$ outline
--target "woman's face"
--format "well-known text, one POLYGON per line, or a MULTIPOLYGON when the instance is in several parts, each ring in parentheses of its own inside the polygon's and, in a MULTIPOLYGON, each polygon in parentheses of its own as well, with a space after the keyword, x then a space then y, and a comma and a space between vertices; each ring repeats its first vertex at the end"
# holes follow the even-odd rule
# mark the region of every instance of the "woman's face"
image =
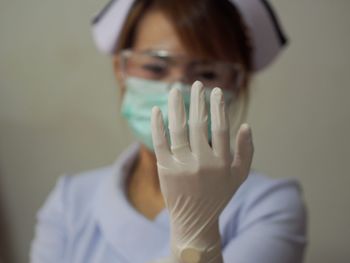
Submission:
MULTIPOLYGON (((174 82, 178 81, 191 84, 196 80, 200 80, 208 87, 220 87, 224 89, 227 87, 232 87, 232 83, 237 83, 237 69, 228 67, 227 64, 214 61, 201 60, 190 54, 179 38, 175 29, 171 22, 162 12, 155 9, 150 9, 142 18, 139 22, 136 29, 134 41, 132 49, 134 54, 127 59, 128 63, 124 63, 124 71, 126 71, 128 76, 135 76, 144 79, 166 82, 174 82), (155 51, 164 51, 167 53, 151 53, 155 51)), ((120 64, 115 62, 117 77, 123 92, 124 92, 124 87, 120 72, 120 64)), ((117 62, 119 61, 117 56, 117 62)))

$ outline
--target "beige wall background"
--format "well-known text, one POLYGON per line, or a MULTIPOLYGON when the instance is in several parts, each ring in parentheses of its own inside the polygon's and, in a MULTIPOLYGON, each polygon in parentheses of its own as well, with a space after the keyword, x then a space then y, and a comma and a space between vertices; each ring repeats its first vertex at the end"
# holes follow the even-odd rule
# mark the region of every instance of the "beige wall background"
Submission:
MULTIPOLYGON (((43 1, 0 0, 0 223, 0 240, 8 257, 5 262, 26 262, 36 214, 59 175, 89 169, 111 163, 116 157, 132 140, 125 123, 120 119, 118 111, 119 104, 109 58, 103 57, 95 51, 88 26, 90 17, 104 5, 107 0, 43 1)), ((350 148, 349 138, 350 130, 350 92, 349 88, 350 68, 349 56, 350 38, 350 0, 291 1, 285 0, 272 0, 279 12, 291 39, 291 46, 269 70, 259 75, 255 80, 249 120, 253 128, 256 150, 253 167, 273 177, 297 177, 301 181, 309 211, 309 230, 310 242, 306 261, 310 263, 335 262, 349 262, 350 184, 349 164, 350 148)))

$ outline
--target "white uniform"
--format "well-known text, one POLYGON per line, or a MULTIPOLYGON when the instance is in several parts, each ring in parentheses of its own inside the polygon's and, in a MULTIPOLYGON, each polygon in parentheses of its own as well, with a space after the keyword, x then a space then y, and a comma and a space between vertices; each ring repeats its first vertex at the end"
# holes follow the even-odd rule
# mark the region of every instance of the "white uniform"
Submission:
MULTIPOLYGON (((169 243, 169 216, 165 209, 158 215, 154 221, 150 221, 136 211, 127 200, 125 193, 125 179, 137 155, 140 146, 136 144, 128 149, 117 161, 114 165, 72 176, 65 176, 61 178, 38 214, 38 219, 35 238, 32 244, 31 255, 31 263, 102 263, 145 263, 168 256, 170 252, 169 243)), ((306 216, 305 209, 301 196, 299 184, 295 180, 289 179, 273 179, 251 172, 248 178, 239 189, 221 215, 220 224, 224 262, 231 263, 295 263, 302 262, 303 254, 306 243, 306 216)))

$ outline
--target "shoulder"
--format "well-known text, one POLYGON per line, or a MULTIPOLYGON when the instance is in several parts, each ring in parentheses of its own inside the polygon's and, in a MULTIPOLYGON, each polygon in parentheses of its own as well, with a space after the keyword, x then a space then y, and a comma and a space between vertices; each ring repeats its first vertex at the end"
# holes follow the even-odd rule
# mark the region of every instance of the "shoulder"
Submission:
POLYGON ((244 208, 247 212, 251 209, 255 207, 264 208, 269 208, 269 206, 279 207, 283 207, 291 209, 298 209, 303 208, 303 201, 302 190, 301 186, 299 182, 296 178, 289 178, 281 179, 271 178, 259 173, 252 171, 246 181, 241 187, 237 193, 238 197, 242 198, 244 208), (265 204, 268 207, 264 207, 265 204))
POLYGON ((297 236, 304 236, 306 231, 306 209, 303 197, 301 186, 297 179, 292 178, 284 179, 277 179, 271 178, 259 173, 252 171, 245 182, 244 182, 226 208, 222 219, 226 231, 231 237, 249 229, 261 227, 275 229, 271 231, 279 231, 287 234, 290 233, 297 236))
POLYGON ((92 212, 91 205, 97 189, 101 183, 112 171, 111 166, 102 168, 77 174, 73 176, 63 176, 59 178, 54 188, 37 214, 37 221, 35 229, 35 235, 31 247, 31 260, 37 262, 63 262, 64 252, 66 248, 66 243, 70 235, 77 232, 84 223, 90 220, 92 212))
POLYGON ((272 178, 257 172, 252 171, 245 182, 241 186, 237 193, 237 197, 244 199, 246 204, 253 201, 257 199, 261 199, 268 196, 272 195, 278 198, 282 196, 286 197, 288 196, 292 198, 292 196, 295 202, 295 198, 300 199, 302 195, 302 190, 300 184, 296 178, 288 178, 280 179, 272 178))
POLYGON ((243 212, 258 205, 264 204, 267 200, 270 204, 276 202, 276 204, 282 204, 287 207, 299 206, 303 203, 302 190, 301 186, 297 179, 293 178, 280 179, 272 178, 257 172, 251 171, 248 177, 238 190, 235 195, 233 199, 229 203, 228 207, 235 207, 239 206, 242 213, 243 212))
POLYGON ((44 205, 40 210, 37 217, 51 217, 54 215, 60 215, 61 218, 70 222, 76 222, 92 213, 92 208, 95 202, 94 201, 98 193, 104 190, 102 188, 108 184, 113 183, 113 179, 119 180, 122 176, 124 166, 131 163, 136 155, 138 150, 138 145, 134 143, 119 156, 114 164, 87 171, 81 172, 76 174, 61 176, 58 180, 54 188, 51 192, 44 205))
POLYGON ((83 209, 91 203, 95 196, 100 186, 103 182, 109 178, 114 174, 115 170, 113 165, 111 165, 92 170, 81 172, 77 174, 64 176, 60 178, 58 184, 60 184, 63 198, 65 203, 68 204, 74 208, 79 208, 79 210, 83 209))
POLYGON ((82 172, 76 174, 60 176, 55 186, 46 200, 45 203, 38 213, 39 220, 42 219, 55 217, 67 223, 76 221, 90 211, 93 203, 93 200, 100 186, 104 180, 113 175, 113 166, 107 166, 96 169, 82 172))

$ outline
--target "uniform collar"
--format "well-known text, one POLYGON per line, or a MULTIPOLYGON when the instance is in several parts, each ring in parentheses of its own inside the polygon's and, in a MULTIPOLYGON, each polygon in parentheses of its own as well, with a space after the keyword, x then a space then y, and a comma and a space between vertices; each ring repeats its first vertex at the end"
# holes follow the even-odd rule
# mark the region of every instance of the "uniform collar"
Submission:
POLYGON ((122 155, 114 165, 113 174, 107 175, 99 188, 95 199, 94 210, 95 216, 105 238, 111 244, 118 254, 120 254, 133 263, 144 263, 165 256, 169 253, 169 228, 168 224, 167 211, 163 210, 153 222, 140 214, 131 206, 127 199, 125 192, 125 180, 130 170, 138 155, 140 144, 134 144, 126 151, 122 155))

